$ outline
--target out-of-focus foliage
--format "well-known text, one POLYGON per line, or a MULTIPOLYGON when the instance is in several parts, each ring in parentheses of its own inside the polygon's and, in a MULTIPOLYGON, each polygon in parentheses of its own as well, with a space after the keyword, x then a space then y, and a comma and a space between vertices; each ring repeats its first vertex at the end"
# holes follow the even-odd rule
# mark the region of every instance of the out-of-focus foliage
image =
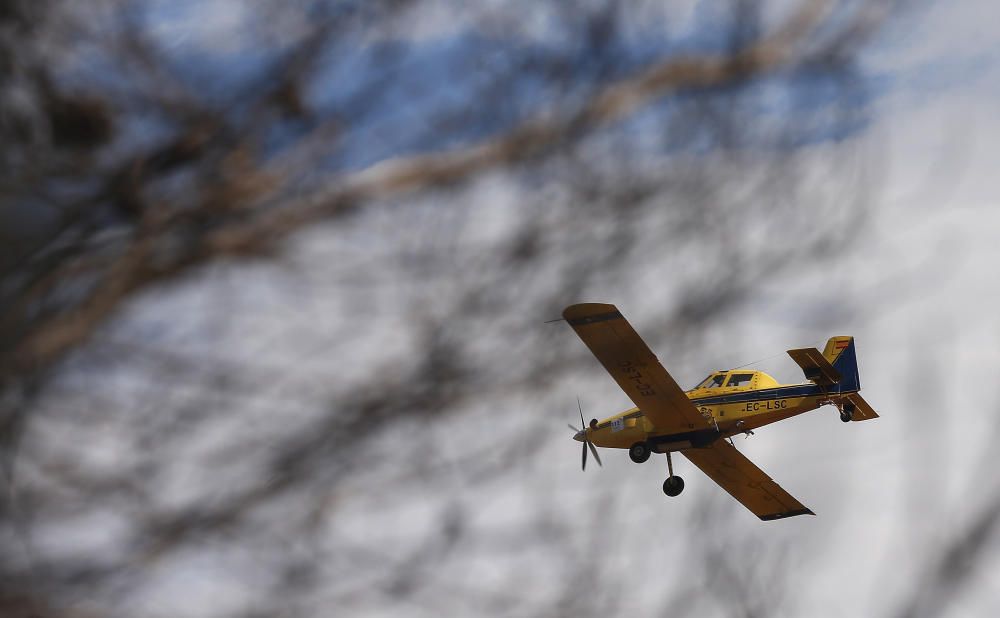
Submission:
POLYGON ((158 2, 153 0, 9 2, 0 12, 1 217, 0 368, 5 489, 0 582, 4 612, 71 616, 419 614, 612 615, 623 611, 770 615, 790 597, 786 548, 794 534, 765 542, 729 531, 721 503, 694 493, 691 520, 661 521, 627 503, 652 499, 624 484, 594 501, 566 487, 571 466, 552 468, 574 390, 588 392, 594 362, 559 324, 544 324, 572 301, 629 298, 653 347, 672 350, 671 370, 696 372, 723 357, 698 349, 712 337, 712 325, 752 298, 766 278, 791 266, 823 268, 864 224, 872 163, 850 141, 865 124, 868 86, 856 73, 857 55, 888 14, 888 4, 843 2, 570 3, 552 2, 158 2), (659 587, 640 576, 645 567, 676 576, 659 587), (700 587, 721 576, 725 591, 700 587))

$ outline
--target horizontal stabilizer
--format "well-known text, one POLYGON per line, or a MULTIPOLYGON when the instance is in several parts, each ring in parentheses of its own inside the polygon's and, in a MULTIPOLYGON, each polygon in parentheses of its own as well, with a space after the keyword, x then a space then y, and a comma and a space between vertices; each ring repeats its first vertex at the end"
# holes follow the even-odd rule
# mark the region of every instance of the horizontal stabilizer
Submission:
POLYGON ((868 420, 880 417, 865 399, 858 393, 852 393, 845 396, 855 407, 852 413, 852 420, 857 421, 868 420))
POLYGON ((815 348, 806 348, 787 350, 788 355, 803 369, 806 379, 818 385, 828 386, 839 383, 843 378, 842 374, 815 348))

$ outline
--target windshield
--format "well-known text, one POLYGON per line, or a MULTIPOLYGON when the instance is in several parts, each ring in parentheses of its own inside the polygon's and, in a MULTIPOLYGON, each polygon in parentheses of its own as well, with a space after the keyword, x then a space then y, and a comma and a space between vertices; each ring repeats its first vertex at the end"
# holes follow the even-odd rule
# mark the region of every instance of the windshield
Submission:
POLYGON ((695 387, 696 389, 707 388, 715 388, 721 386, 725 378, 726 374, 723 373, 719 374, 712 374, 695 387))

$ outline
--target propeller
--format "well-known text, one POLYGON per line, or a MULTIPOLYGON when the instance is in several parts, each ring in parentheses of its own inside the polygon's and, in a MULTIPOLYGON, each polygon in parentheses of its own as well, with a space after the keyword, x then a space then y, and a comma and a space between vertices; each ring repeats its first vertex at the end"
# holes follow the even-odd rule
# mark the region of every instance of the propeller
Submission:
POLYGON ((593 455, 599 466, 603 466, 599 455, 592 442, 588 439, 587 432, 587 428, 582 411, 582 406, 578 397, 577 400, 578 408, 583 429, 578 429, 570 424, 567 426, 577 434, 573 437, 583 442, 582 446, 581 463, 582 470, 585 470, 586 466, 588 448, 593 455))

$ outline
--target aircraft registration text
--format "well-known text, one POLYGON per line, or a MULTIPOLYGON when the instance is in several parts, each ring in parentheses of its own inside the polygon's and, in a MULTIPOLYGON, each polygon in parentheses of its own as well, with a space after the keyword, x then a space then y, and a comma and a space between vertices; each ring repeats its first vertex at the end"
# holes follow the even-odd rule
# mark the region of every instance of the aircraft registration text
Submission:
POLYGON ((635 383, 636 388, 639 390, 639 394, 646 396, 652 396, 656 394, 651 385, 645 382, 640 370, 629 361, 622 361, 620 366, 626 374, 627 378, 635 383))
POLYGON ((748 402, 746 405, 745 411, 749 412, 756 411, 765 411, 782 409, 786 409, 788 406, 787 400, 783 399, 773 400, 752 402, 748 402))

